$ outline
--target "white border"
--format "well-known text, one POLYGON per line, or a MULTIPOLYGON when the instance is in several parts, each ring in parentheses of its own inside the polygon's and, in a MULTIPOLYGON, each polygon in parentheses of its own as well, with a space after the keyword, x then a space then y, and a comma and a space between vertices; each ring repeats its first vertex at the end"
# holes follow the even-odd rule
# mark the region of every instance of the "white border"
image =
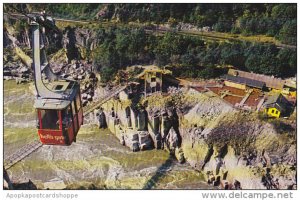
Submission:
MULTIPOLYGON (((128 199, 149 200, 168 199, 172 200, 179 199, 183 200, 190 199, 203 199, 200 193, 208 192, 211 190, 157 190, 153 191, 135 190, 118 190, 100 191, 60 191, 63 193, 69 193, 78 194, 80 199, 85 199, 83 200, 92 199, 116 199, 121 200, 128 199)), ((122 0, 112 1, 101 1, 89 0, 83 3, 211 3, 213 2, 209 1, 189 0, 190 1, 167 0, 157 0, 143 1, 139 0, 131 1, 122 0)), ((3 3, 72 3, 82 3, 84 1, 76 0, 70 0, 66 2, 59 0, 44 1, 20 0, 5 0, 1 2, 0 14, 1 12, 0 29, 3 30, 3 3)), ((272 1, 268 0, 262 1, 258 0, 250 1, 239 1, 235 0, 227 1, 222 1, 218 0, 212 3, 297 3, 298 1, 294 0, 290 1, 272 1)), ((3 138, 3 90, 1 89, 0 101, 2 104, 0 107, 0 137, 3 138)), ((45 193, 51 193, 51 191, 40 191, 14 191, 13 194, 30 193, 34 194, 45 193)), ((1 199, 10 199, 6 196, 11 191, 3 191, 3 184, 2 180, 0 185, 1 189, 0 195, 1 199)), ((292 191, 294 199, 300 199, 299 189, 299 185, 297 191, 292 191)), ((0 144, 1 163, 3 166, 3 140, 0 144)), ((297 33, 299 33, 299 8, 297 4, 297 33)), ((0 70, 0 88, 3 88, 3 70, 0 70)), ((3 52, 3 31, 1 31, 0 43, 2 52, 3 52)), ((4 54, 0 53, 0 66, 3 66, 3 55, 4 54)), ((264 193, 268 191, 250 190, 245 190, 249 192, 253 192, 264 193)), ((214 189, 213 193, 220 193, 224 192, 228 194, 233 191, 215 191, 214 189)), ((299 146, 297 140, 297 152, 299 152, 299 146)), ((271 193, 277 193, 281 191, 269 191, 271 193)), ((297 158, 299 162, 299 153, 297 153, 297 158)), ((299 82, 297 82, 297 88, 299 88, 299 82)), ((297 113, 297 119, 299 118, 299 113, 297 113)), ((299 124, 298 119, 297 121, 297 128, 299 124)), ((299 50, 297 56, 299 59, 299 50)), ((282 191, 283 192, 290 192, 288 191, 282 191)), ((297 63, 297 69, 299 64, 297 63)))

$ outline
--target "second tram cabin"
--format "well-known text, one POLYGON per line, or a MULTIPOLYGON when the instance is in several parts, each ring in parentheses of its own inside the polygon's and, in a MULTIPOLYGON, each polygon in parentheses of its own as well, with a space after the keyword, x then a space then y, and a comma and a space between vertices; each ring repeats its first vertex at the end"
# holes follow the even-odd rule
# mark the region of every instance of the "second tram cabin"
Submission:
POLYGON ((55 92, 64 94, 66 98, 62 99, 48 99, 36 98, 34 107, 35 107, 37 111, 37 119, 38 133, 40 140, 43 144, 54 145, 70 145, 73 141, 76 142, 76 137, 81 125, 83 124, 83 112, 80 93, 79 85, 77 82, 57 81, 48 85, 49 89, 55 92))

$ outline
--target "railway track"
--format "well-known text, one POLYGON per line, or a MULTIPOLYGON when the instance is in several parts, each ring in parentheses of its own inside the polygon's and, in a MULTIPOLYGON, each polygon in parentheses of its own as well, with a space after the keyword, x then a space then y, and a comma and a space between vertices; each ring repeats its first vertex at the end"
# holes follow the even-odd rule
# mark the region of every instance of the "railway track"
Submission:
POLYGON ((34 140, 33 142, 27 144, 16 151, 16 152, 4 159, 4 168, 7 170, 28 156, 32 153, 36 151, 38 149, 44 145, 38 140, 34 140))

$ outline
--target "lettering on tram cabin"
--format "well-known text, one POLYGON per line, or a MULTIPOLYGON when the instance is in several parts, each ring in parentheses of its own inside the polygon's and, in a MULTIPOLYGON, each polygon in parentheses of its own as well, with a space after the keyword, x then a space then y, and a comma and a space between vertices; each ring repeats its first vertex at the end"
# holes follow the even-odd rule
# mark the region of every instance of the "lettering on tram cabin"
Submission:
POLYGON ((54 140, 59 141, 64 140, 64 137, 62 136, 53 136, 49 134, 45 134, 45 135, 40 134, 40 136, 42 139, 49 140, 54 140))

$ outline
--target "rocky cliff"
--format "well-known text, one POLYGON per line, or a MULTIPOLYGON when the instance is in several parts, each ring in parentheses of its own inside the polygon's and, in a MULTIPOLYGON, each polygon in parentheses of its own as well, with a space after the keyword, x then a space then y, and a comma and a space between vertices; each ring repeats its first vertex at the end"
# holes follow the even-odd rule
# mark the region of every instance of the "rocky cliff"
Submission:
MULTIPOLYGON (((180 132, 182 136, 182 148, 185 158, 192 166, 208 175, 207 179, 212 178, 216 180, 220 177, 220 182, 224 184, 227 181, 233 184, 236 180, 240 182, 242 188, 260 189, 265 188, 279 188, 283 189, 292 188, 296 181, 296 152, 295 139, 296 135, 295 122, 291 120, 261 120, 258 114, 234 109, 229 106, 220 99, 209 92, 205 93, 190 93, 188 92, 184 94, 185 98, 192 99, 196 103, 189 109, 187 109, 180 119, 180 132), (281 123, 280 127, 285 127, 280 129, 277 123, 281 123)), ((182 104, 183 110, 185 106, 182 104)), ((188 103, 189 106, 193 103, 188 103)))
POLYGON ((146 117, 138 111, 135 115, 131 109, 134 105, 129 102, 126 103, 119 100, 113 100, 104 106, 106 113, 110 130, 117 135, 121 143, 128 146, 134 151, 153 147, 159 149, 163 148, 164 135, 167 134, 165 149, 174 153, 180 162, 186 161, 197 170, 202 171, 207 175, 207 181, 219 186, 224 187, 225 183, 234 188, 234 183, 240 183, 240 188, 251 189, 279 188, 282 189, 293 188, 296 182, 296 148, 295 139, 296 133, 294 121, 284 120, 264 120, 260 119, 258 114, 234 109, 218 97, 210 92, 199 93, 192 90, 181 89, 166 96, 154 95, 141 100, 146 106, 142 112, 147 112, 146 117), (168 113, 169 119, 172 117, 172 108, 170 112, 170 104, 174 108, 178 115, 179 125, 178 129, 179 135, 177 134, 175 121, 166 120, 163 113, 168 113), (127 127, 128 121, 128 116, 132 117, 131 127, 127 127), (143 134, 148 136, 144 139, 145 144, 140 141, 143 134), (126 118, 126 108, 131 110, 129 114, 126 118), (281 123, 283 129, 278 129, 278 123, 281 123), (148 126, 145 126, 143 120, 147 120, 148 126), (114 111, 117 119, 111 115, 114 111), (141 132, 140 126, 146 128, 141 132))

